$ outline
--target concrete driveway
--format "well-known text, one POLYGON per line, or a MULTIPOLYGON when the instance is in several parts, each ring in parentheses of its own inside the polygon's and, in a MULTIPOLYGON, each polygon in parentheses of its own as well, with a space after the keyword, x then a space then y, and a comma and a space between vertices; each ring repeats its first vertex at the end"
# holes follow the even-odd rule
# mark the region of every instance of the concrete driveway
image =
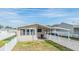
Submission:
POLYGON ((79 41, 73 40, 70 39, 70 40, 67 38, 59 37, 55 36, 51 36, 49 39, 59 44, 69 48, 76 51, 79 51, 79 41))

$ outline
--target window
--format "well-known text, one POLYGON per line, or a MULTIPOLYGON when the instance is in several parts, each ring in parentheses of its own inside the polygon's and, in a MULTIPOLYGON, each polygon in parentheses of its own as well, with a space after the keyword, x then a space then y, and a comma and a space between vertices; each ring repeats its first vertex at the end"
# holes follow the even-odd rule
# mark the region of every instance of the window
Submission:
POLYGON ((29 29, 27 29, 27 35, 29 35, 29 29))
POLYGON ((38 29, 37 32, 42 32, 42 29, 38 29))
POLYGON ((33 35, 33 29, 31 29, 31 35, 33 35))
POLYGON ((20 35, 25 35, 25 29, 21 29, 20 31, 20 35))
POLYGON ((31 35, 35 35, 35 33, 34 29, 31 29, 31 35))

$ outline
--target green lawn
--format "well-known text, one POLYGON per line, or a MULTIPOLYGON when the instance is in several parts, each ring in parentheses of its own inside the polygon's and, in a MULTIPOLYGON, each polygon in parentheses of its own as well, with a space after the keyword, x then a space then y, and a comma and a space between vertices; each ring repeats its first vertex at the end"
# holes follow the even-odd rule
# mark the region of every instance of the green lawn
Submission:
POLYGON ((16 35, 9 37, 3 40, 0 40, 0 47, 1 47, 10 41, 11 41, 11 38, 12 40, 15 36, 16 35))
POLYGON ((36 41, 24 42, 18 42, 14 48, 13 47, 13 51, 61 51, 59 50, 64 51, 70 51, 72 50, 60 45, 48 40, 38 40, 36 41))
POLYGON ((45 40, 46 42, 54 46, 60 50, 63 51, 74 51, 72 49, 68 48, 56 43, 50 40, 45 40))
POLYGON ((47 50, 51 51, 55 51, 53 50, 58 51, 59 51, 59 49, 48 43, 47 43, 43 40, 39 40, 35 41, 25 42, 18 42, 14 48, 13 51, 49 51, 47 50))

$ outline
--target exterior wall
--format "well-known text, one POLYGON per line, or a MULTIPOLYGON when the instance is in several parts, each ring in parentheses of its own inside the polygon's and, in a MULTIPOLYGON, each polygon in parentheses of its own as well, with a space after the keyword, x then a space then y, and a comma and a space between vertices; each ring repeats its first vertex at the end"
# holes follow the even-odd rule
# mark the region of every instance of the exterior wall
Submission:
POLYGON ((78 34, 79 36, 79 28, 74 28, 74 34, 78 34))
POLYGON ((58 28, 60 29, 52 29, 52 31, 51 33, 55 34, 53 33, 63 36, 68 36, 68 33, 71 37, 74 32, 72 29, 66 30, 62 29, 58 28))
MULTIPOLYGON (((73 25, 65 23, 61 23, 61 24, 56 25, 53 27, 59 27, 69 29, 71 30, 69 31, 72 37, 72 33, 73 35, 74 33, 73 25)), ((58 31, 57 29, 57 32, 61 35, 67 36, 68 31, 62 31, 64 30, 58 31)))
POLYGON ((58 35, 67 36, 69 35, 67 34, 72 32, 65 30, 67 31, 60 30, 62 31, 56 31, 58 35))
POLYGON ((37 32, 38 39, 39 38, 41 38, 41 34, 45 36, 43 37, 46 38, 45 35, 46 34, 43 28, 42 31, 43 32, 37 32))
POLYGON ((74 34, 73 32, 72 37, 74 37, 79 38, 79 28, 74 28, 74 34))
POLYGON ((38 37, 34 36, 28 35, 30 36, 18 36, 18 41, 26 41, 37 40, 37 38, 38 37))
MULTIPOLYGON (((46 35, 45 31, 46 33, 45 29, 46 30, 45 28, 37 27, 31 27, 29 28, 20 28, 22 29, 26 29, 24 30, 29 29, 34 29, 35 31, 35 35, 28 35, 25 33, 25 35, 20 35, 20 30, 21 29, 17 30, 17 33, 18 41, 26 41, 35 40, 42 39, 41 36, 42 34, 44 38, 46 38, 45 33, 46 35), (39 32, 36 30, 41 29, 42 29, 42 32, 39 32)), ((28 31, 24 31, 26 32, 28 31)), ((31 33, 30 32, 30 34, 31 34, 31 33)))
POLYGON ((17 30, 17 35, 18 41, 26 41, 37 40, 37 34, 36 36, 37 32, 36 34, 36 28, 26 28, 29 29, 34 29, 35 31, 35 35, 25 35, 27 34, 23 35, 20 35, 20 30, 17 30))

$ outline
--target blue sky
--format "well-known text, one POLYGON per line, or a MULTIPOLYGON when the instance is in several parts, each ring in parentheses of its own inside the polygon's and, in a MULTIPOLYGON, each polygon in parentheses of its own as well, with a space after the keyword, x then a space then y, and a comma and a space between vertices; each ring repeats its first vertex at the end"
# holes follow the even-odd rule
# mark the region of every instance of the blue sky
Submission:
POLYGON ((77 8, 0 8, 0 24, 6 26, 8 26, 6 25, 16 27, 29 24, 35 24, 33 23, 48 25, 58 24, 63 22, 72 24, 75 23, 73 24, 78 24, 79 22, 79 9, 77 8))

